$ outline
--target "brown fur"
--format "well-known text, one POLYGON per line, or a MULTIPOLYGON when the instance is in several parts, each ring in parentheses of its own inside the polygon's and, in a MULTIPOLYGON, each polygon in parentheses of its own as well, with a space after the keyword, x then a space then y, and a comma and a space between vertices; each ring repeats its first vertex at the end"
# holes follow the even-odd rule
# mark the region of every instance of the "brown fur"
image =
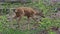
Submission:
MULTIPOLYGON (((20 8, 16 8, 15 13, 16 14, 14 18, 19 18, 18 21, 20 20, 22 16, 27 16, 28 20, 28 22, 29 24, 29 20, 31 16, 35 21, 34 17, 35 15, 39 15, 43 17, 44 17, 42 13, 40 11, 40 13, 29 7, 18 7, 20 8)), ((19 23, 18 22, 18 24, 19 24, 19 23)))
POLYGON ((16 16, 14 17, 18 17, 27 16, 27 18, 31 17, 35 15, 39 15, 43 17, 44 17, 41 11, 41 13, 40 13, 36 11, 29 7, 20 7, 16 9, 15 12, 16 16))

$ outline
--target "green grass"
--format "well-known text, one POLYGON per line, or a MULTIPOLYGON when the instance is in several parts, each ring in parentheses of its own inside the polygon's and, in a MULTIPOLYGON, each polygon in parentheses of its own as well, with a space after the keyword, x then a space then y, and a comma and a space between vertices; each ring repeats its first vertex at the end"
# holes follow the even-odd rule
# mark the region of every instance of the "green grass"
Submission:
MULTIPOLYGON (((20 22, 21 22, 20 25, 22 25, 21 29, 19 30, 18 29, 12 29, 10 25, 11 25, 11 23, 13 24, 16 24, 16 20, 13 20, 12 22, 10 22, 7 20, 7 17, 5 15, 0 16, 0 31, 2 34, 37 34, 40 31, 44 29, 47 29, 50 28, 51 26, 57 26, 60 27, 60 19, 52 19, 47 17, 47 15, 50 15, 51 13, 54 13, 56 10, 54 10, 56 7, 60 6, 60 4, 59 5, 57 4, 55 6, 51 6, 47 4, 46 5, 41 1, 37 3, 35 2, 35 3, 28 3, 24 5, 20 3, 13 3, 12 5, 11 3, 5 3, 5 4, 0 5, 3 8, 6 9, 6 8, 15 8, 15 7, 26 6, 26 7, 33 7, 34 8, 42 9, 45 16, 45 18, 42 18, 42 21, 41 22, 40 21, 38 25, 39 25, 39 27, 38 26, 36 30, 34 29, 33 30, 31 29, 31 30, 27 30, 27 24, 26 25, 23 25, 24 24, 26 23, 27 20, 27 18, 23 17, 20 22), (23 26, 25 26, 24 30, 22 28, 23 26), (22 30, 21 29, 22 29, 22 30)), ((30 27, 33 27, 34 24, 35 24, 35 21, 32 20, 30 21, 32 24, 30 24, 30 27)), ((50 30, 48 31, 49 34, 55 34, 55 32, 51 31, 50 30)), ((6 14, 7 13, 6 10, 3 10, 3 12, 2 12, 3 14, 5 13, 6 14)), ((15 26, 12 26, 15 27, 15 26)))
MULTIPOLYGON (((28 29, 24 30, 21 30, 9 28, 9 23, 11 22, 7 22, 7 17, 3 15, 4 16, 0 16, 0 32, 3 34, 35 34, 41 30, 43 29, 47 29, 52 26, 59 26, 60 22, 60 20, 53 20, 52 22, 52 20, 48 18, 44 18, 43 17, 42 22, 38 22, 42 24, 40 24, 40 28, 39 26, 36 30, 26 30, 28 29)), ((51 31, 50 33, 49 31, 49 34, 53 34, 55 33, 51 31)), ((23 17, 22 20, 24 20, 23 17)), ((22 21, 21 20, 21 22, 22 22, 22 21)), ((32 25, 32 24, 31 23, 31 25, 32 25)))

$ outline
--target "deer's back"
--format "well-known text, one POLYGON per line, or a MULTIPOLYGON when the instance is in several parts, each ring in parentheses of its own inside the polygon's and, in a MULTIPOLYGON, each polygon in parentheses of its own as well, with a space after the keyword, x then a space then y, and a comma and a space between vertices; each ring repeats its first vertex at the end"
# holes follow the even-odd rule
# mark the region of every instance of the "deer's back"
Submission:
POLYGON ((24 7, 20 7, 16 9, 15 13, 18 15, 30 16, 31 16, 36 13, 32 8, 24 7))

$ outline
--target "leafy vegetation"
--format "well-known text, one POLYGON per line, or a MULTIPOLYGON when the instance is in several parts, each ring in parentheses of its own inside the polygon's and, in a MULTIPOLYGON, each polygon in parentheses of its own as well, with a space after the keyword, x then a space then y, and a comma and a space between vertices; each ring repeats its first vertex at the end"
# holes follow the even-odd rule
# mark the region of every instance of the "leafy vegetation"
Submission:
MULTIPOLYGON (((57 13, 58 11, 57 9, 60 6, 60 3, 56 3, 54 6, 52 4, 48 2, 48 0, 44 3, 44 1, 43 0, 40 0, 39 2, 31 2, 31 3, 27 3, 28 4, 14 3, 12 4, 12 3, 5 3, 5 4, 2 4, 0 5, 3 8, 4 8, 3 11, 2 11, 3 15, 2 16, 0 16, 0 32, 1 34, 40 34, 39 32, 44 33, 40 31, 45 30, 45 29, 48 30, 48 34, 57 34, 55 32, 51 31, 51 29, 49 29, 52 26, 60 27, 60 19, 56 17, 56 18, 51 18, 49 16, 51 16, 51 13, 57 13), (13 26, 11 27, 11 23, 13 24, 16 24, 16 21, 12 21, 12 22, 10 22, 7 20, 7 16, 6 16, 8 12, 6 11, 7 8, 16 8, 16 7, 26 6, 26 7, 32 7, 32 8, 35 8, 39 10, 43 10, 43 12, 45 16, 45 18, 43 18, 41 19, 41 22, 39 21, 37 25, 39 25, 39 26, 37 26, 37 28, 34 29, 31 28, 35 26, 33 26, 35 24, 35 21, 34 21, 31 19, 31 22, 32 24, 30 24, 30 27, 31 29, 30 30, 27 30, 27 25, 24 25, 24 24, 27 24, 25 23, 27 19, 27 18, 24 17, 21 19, 21 23, 20 24, 21 25, 21 29, 20 30, 16 29, 16 26, 13 26), (22 28, 23 27, 25 26, 25 28, 22 28), (14 28, 11 28, 14 27, 14 28), (49 30, 48 30, 49 29, 49 30)), ((11 11, 10 11, 11 12, 11 11)), ((46 33, 47 33, 47 32, 46 33)))

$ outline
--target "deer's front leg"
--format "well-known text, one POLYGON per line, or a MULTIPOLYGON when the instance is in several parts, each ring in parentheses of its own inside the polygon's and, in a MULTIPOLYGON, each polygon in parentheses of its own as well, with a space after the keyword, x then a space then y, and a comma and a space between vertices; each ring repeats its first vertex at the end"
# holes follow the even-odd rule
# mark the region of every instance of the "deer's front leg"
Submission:
POLYGON ((20 29, 20 24, 21 16, 17 18, 17 23, 18 27, 16 28, 20 29))

